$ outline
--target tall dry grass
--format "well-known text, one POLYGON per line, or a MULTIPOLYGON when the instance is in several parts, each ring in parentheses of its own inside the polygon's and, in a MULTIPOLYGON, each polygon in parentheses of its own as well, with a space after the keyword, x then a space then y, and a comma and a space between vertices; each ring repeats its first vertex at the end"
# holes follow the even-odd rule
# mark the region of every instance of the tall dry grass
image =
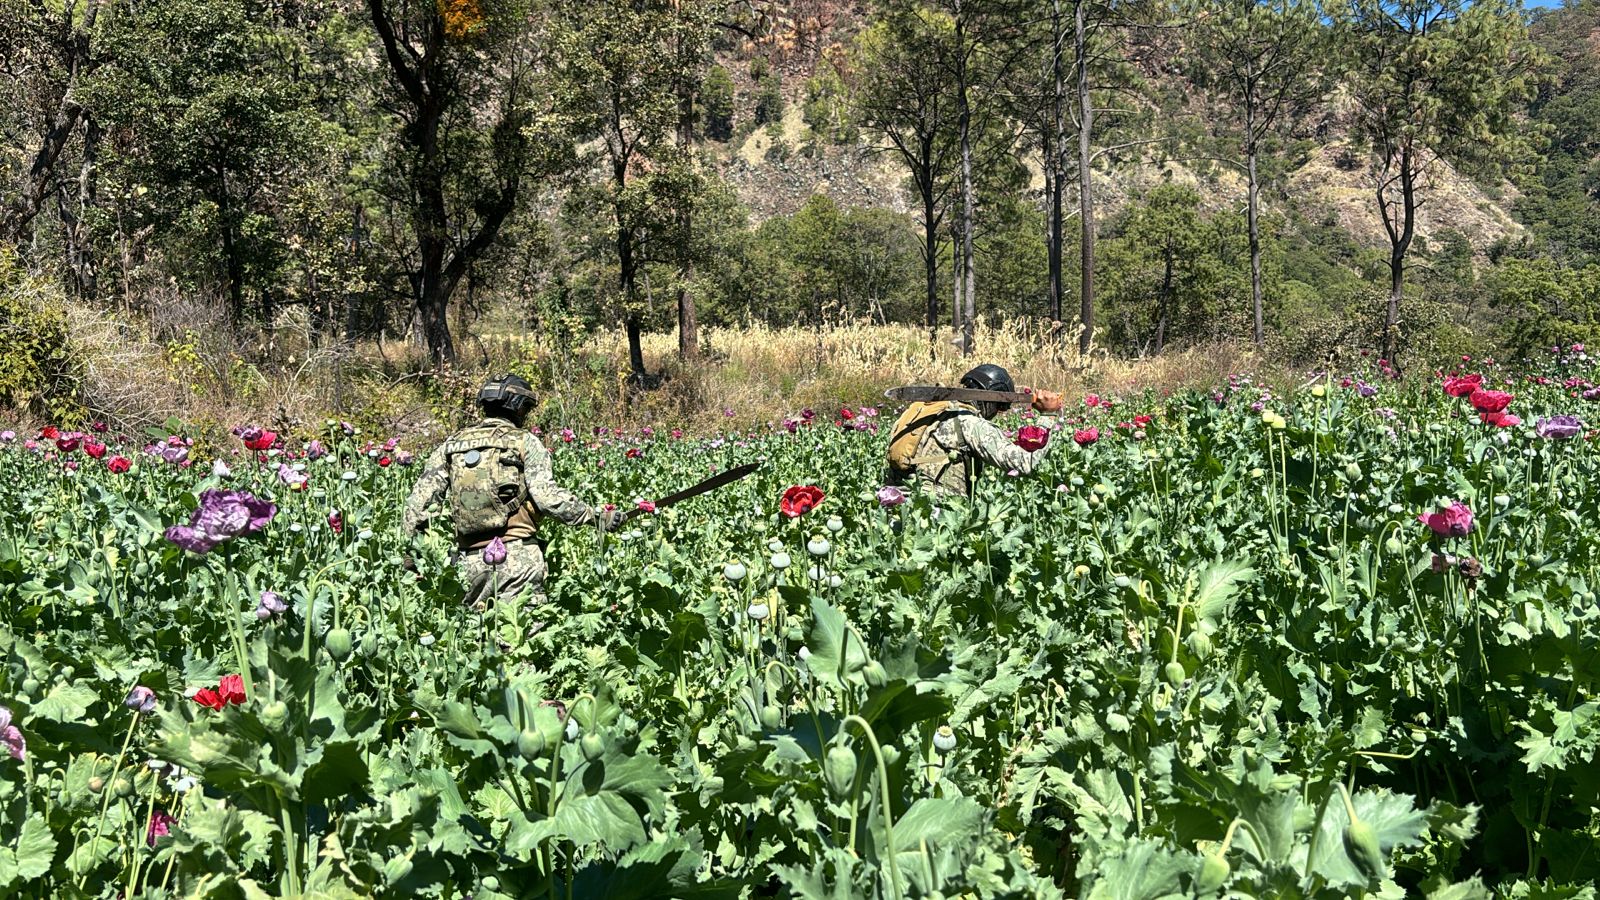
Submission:
MULTIPOLYGON (((980 362, 996 362, 1011 371, 1018 384, 1078 394, 1089 392, 1123 395, 1213 386, 1235 371, 1261 371, 1267 364, 1243 346, 1219 345, 1191 348, 1144 360, 1119 359, 1101 351, 1080 358, 1074 336, 1058 337, 1029 321, 978 327, 975 355, 962 356, 947 328, 930 339, 927 329, 906 325, 841 324, 823 328, 702 328, 699 359, 679 361, 675 332, 647 335, 643 347, 647 367, 658 380, 650 389, 637 389, 629 375, 626 343, 619 330, 595 334, 576 346, 552 346, 527 333, 493 333, 464 337, 462 361, 450 371, 431 370, 420 347, 408 342, 369 343, 353 347, 318 347, 305 335, 275 334, 268 352, 261 341, 238 342, 214 328, 156 329, 80 308, 73 313, 78 344, 86 359, 85 416, 104 419, 129 432, 176 417, 200 429, 224 429, 248 421, 290 427, 311 426, 328 416, 362 421, 373 429, 435 438, 470 415, 475 388, 490 373, 512 369, 529 376, 541 394, 540 421, 547 425, 677 426, 696 433, 763 424, 809 407, 819 410, 884 403, 884 390, 904 384, 956 384, 964 371, 980 362)), ((0 410, 0 421, 16 422, 21 416, 0 410)))

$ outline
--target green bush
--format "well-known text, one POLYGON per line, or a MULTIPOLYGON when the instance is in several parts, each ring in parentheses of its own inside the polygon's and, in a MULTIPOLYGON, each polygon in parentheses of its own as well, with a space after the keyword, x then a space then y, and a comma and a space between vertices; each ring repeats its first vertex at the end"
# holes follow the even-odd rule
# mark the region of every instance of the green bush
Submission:
POLYGON ((74 347, 59 291, 43 279, 35 278, 22 269, 9 249, 0 249, 0 348, 0 408, 25 409, 35 415, 48 417, 54 421, 69 422, 82 415, 79 389, 82 382, 82 360, 74 347))
POLYGON ((733 131, 735 88, 727 70, 720 66, 712 66, 701 89, 702 131, 706 138, 725 143, 731 139, 733 131))

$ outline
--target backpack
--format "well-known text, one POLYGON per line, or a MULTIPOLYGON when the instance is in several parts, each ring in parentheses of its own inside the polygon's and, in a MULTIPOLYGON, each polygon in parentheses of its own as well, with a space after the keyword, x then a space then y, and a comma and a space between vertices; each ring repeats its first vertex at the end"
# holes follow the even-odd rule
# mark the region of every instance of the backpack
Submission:
POLYGON ((888 462, 891 471, 898 475, 909 474, 917 465, 927 462, 915 456, 930 428, 954 416, 972 414, 971 408, 951 401, 932 401, 911 403, 895 422, 888 451, 888 462))
POLYGON ((500 535, 504 532, 510 519, 527 501, 524 477, 524 435, 517 429, 504 425, 486 423, 463 430, 444 445, 449 477, 451 515, 458 542, 463 544, 500 535))

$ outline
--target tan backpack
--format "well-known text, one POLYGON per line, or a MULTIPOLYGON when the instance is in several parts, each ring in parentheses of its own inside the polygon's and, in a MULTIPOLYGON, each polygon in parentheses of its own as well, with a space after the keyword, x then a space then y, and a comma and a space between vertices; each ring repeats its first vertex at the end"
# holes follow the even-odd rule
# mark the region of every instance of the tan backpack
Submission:
POLYGON ((464 545, 503 534, 510 519, 526 502, 523 451, 526 439, 523 433, 509 426, 485 423, 465 430, 452 437, 444 446, 449 475, 451 516, 458 541, 464 545))
POLYGON ((904 476, 928 460, 918 458, 917 452, 931 428, 948 419, 960 415, 973 414, 973 409, 952 401, 933 401, 929 402, 915 402, 909 405, 896 421, 891 432, 891 438, 888 450, 888 463, 891 471, 904 476))

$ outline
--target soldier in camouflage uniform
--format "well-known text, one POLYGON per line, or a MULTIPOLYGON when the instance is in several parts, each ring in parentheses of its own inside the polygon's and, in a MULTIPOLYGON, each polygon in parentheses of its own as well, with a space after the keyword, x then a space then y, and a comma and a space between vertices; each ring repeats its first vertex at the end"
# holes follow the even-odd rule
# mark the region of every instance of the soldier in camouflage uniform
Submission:
POLYGON ((499 597, 514 597, 527 592, 525 608, 531 610, 544 603, 542 586, 548 570, 536 536, 538 522, 547 516, 572 526, 593 525, 610 526, 614 514, 592 507, 554 481, 550 452, 524 426, 535 402, 529 383, 511 374, 489 381, 477 395, 485 419, 453 436, 431 454, 404 507, 402 528, 407 536, 419 535, 441 511, 449 513, 459 551, 457 563, 467 587, 466 604, 481 610, 499 597), (505 559, 496 566, 484 561, 483 550, 497 537, 505 544, 505 559))
MULTIPOLYGON (((1050 445, 1032 451, 1024 450, 991 421, 1005 407, 997 403, 968 404, 950 401, 913 405, 896 425, 892 433, 888 482, 897 485, 916 483, 923 489, 942 496, 969 497, 976 472, 985 465, 1025 475, 1032 473, 1045 459, 1050 445)), ((960 381, 963 387, 979 390, 1013 392, 1016 388, 1007 370, 993 364, 984 364, 968 372, 960 381)), ((1058 412, 1061 407, 1061 397, 1053 392, 1035 391, 1033 407, 1042 412, 1058 412)), ((1047 428, 1054 426, 1050 418, 1041 418, 1037 424, 1047 428)))

